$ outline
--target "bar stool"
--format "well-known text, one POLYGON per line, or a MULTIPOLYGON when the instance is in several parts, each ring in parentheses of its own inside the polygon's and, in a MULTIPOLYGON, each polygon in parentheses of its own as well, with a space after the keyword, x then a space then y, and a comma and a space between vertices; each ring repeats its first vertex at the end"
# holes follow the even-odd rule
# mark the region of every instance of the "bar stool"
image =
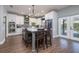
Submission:
POLYGON ((38 29, 37 33, 36 46, 37 53, 39 50, 39 48, 41 44, 44 50, 45 48, 45 38, 44 29, 38 29))
POLYGON ((52 38, 51 35, 51 30, 47 29, 47 31, 45 31, 45 40, 46 48, 48 48, 49 43, 51 47, 52 44, 51 39, 52 38))
POLYGON ((26 46, 27 47, 32 44, 32 33, 30 32, 26 29, 25 28, 22 32, 22 38, 26 46))

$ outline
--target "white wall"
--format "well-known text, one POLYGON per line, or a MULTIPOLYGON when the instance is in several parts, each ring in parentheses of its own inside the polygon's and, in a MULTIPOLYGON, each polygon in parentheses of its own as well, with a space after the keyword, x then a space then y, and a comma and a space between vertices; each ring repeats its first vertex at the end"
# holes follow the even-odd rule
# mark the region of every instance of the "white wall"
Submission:
POLYGON ((54 11, 51 12, 45 15, 45 20, 50 19, 52 19, 52 33, 53 37, 57 37, 57 17, 58 17, 56 12, 54 11))
MULTIPOLYGON (((8 36, 11 36, 11 35, 18 35, 18 34, 22 34, 22 28, 18 28, 16 27, 16 24, 21 24, 22 25, 24 24, 24 17, 23 16, 15 15, 15 14, 9 14, 7 16, 8 23, 7 24, 8 24, 9 22, 15 22, 15 27, 16 27, 15 31, 16 30, 16 32, 13 33, 7 33, 8 36)), ((8 26, 7 27, 8 27, 8 26)), ((7 30, 8 30, 8 29, 7 30)), ((7 31, 8 32, 8 31, 7 31)))
POLYGON ((3 44, 5 41, 5 23, 2 22, 5 22, 4 19, 5 21, 4 16, 6 16, 6 8, 5 10, 4 6, 0 5, 0 44, 3 44))

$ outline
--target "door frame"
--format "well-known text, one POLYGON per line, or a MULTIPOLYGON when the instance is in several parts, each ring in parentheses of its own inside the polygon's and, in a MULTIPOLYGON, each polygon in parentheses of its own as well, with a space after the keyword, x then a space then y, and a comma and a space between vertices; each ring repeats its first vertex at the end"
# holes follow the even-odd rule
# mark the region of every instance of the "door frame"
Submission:
POLYGON ((7 16, 3 16, 3 20, 5 21, 3 21, 5 28, 5 43, 7 39, 7 16))
POLYGON ((69 30, 68 23, 69 25, 68 21, 69 17, 61 17, 63 18, 59 18, 58 23, 59 21, 59 31, 58 29, 59 35, 60 37, 69 38, 69 36, 67 35, 69 35, 68 31, 69 33, 68 28, 69 30), (62 28, 61 23, 63 19, 67 19, 67 24, 68 22, 67 27, 67 34, 66 35, 62 35, 62 31, 61 26, 62 28))

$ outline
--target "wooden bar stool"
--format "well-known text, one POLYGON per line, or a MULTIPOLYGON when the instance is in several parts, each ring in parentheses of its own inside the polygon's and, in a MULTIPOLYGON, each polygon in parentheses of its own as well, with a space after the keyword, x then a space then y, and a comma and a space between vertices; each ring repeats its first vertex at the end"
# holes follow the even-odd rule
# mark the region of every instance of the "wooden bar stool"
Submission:
POLYGON ((30 32, 26 29, 25 28, 22 32, 22 38, 25 43, 26 47, 27 47, 32 44, 32 33, 30 32))
POLYGON ((43 49, 45 49, 45 38, 44 29, 38 29, 37 34, 36 45, 36 49, 38 53, 39 50, 39 48, 42 44, 43 49))
POLYGON ((45 40, 46 48, 48 48, 49 43, 51 47, 52 44, 51 37, 51 30, 47 29, 47 31, 45 31, 45 40))

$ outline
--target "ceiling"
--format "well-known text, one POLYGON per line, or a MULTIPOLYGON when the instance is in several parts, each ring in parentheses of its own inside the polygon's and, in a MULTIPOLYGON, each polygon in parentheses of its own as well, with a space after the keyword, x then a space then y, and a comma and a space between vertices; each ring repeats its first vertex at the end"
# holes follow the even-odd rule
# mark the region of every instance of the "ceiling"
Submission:
MULTIPOLYGON (((60 9, 70 6, 68 5, 36 5, 34 6, 35 16, 42 16, 49 12, 53 10, 57 10, 55 11, 62 10, 60 9)), ((22 15, 32 15, 32 7, 33 9, 32 5, 9 5, 5 6, 5 7, 9 13, 14 13, 22 15)))

